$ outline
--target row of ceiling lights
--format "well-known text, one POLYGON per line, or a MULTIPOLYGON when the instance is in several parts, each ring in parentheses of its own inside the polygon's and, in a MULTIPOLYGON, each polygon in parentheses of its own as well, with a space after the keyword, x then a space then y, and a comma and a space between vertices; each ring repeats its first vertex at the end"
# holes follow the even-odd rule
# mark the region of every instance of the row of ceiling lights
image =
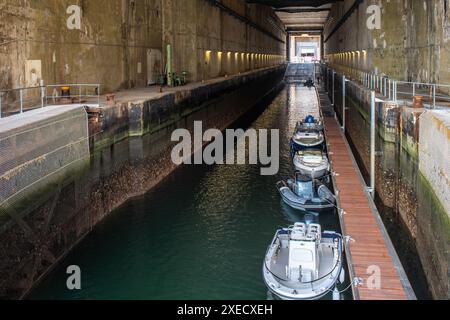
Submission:
POLYGON ((357 54, 359 59, 361 57, 361 53, 365 58, 367 55, 367 51, 365 50, 358 50, 356 51, 342 52, 338 53, 328 54, 327 57, 330 58, 341 58, 339 59, 351 58, 352 56, 354 59, 357 54))
MULTIPOLYGON (((266 58, 271 58, 269 59, 283 57, 285 56, 281 55, 268 54, 252 53, 248 53, 238 52, 234 52, 236 59, 240 54, 242 59, 243 58, 246 56, 247 58, 251 57, 252 58, 256 57, 257 59, 266 58)), ((211 56, 214 50, 206 50, 205 53, 206 56, 211 56)), ((222 51, 216 51, 216 52, 219 57, 223 55, 224 52, 222 51)), ((228 57, 231 57, 233 53, 232 51, 228 51, 227 54, 228 57)))

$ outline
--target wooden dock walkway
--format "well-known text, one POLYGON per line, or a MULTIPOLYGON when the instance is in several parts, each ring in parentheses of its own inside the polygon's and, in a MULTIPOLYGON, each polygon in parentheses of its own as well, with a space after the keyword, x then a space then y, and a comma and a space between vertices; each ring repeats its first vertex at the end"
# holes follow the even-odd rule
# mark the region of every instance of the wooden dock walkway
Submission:
POLYGON ((372 201, 369 197, 361 175, 344 135, 335 117, 325 117, 325 132, 329 149, 329 155, 333 170, 337 175, 334 182, 338 192, 339 199, 339 205, 345 212, 341 219, 344 234, 351 237, 346 254, 352 276, 363 279, 364 283, 360 286, 354 287, 354 294, 356 299, 365 300, 400 300, 415 299, 412 289, 387 235, 384 226, 380 225, 380 219, 372 201), (380 287, 372 287, 377 285, 377 272, 379 272, 380 287))

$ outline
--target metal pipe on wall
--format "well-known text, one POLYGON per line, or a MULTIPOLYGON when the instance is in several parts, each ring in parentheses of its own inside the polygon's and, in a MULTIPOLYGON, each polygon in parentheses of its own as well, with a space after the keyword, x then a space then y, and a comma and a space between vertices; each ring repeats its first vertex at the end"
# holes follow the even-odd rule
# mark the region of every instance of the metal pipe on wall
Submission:
POLYGON ((20 98, 20 113, 23 113, 23 90, 21 89, 19 90, 20 98))
POLYGON ((375 197, 375 187, 376 161, 376 144, 375 146, 376 140, 376 131, 375 102, 376 104, 375 97, 375 91, 371 91, 371 111, 370 134, 370 188, 370 192, 373 198, 375 197))
POLYGON ((342 80, 342 129, 344 132, 345 134, 346 122, 346 83, 347 81, 345 75, 343 75, 342 80))
POLYGON ((335 72, 333 69, 332 74, 332 106, 335 106, 335 72))
POLYGON ((173 82, 172 65, 172 51, 171 46, 169 43, 167 46, 167 82, 168 86, 173 86, 173 82))

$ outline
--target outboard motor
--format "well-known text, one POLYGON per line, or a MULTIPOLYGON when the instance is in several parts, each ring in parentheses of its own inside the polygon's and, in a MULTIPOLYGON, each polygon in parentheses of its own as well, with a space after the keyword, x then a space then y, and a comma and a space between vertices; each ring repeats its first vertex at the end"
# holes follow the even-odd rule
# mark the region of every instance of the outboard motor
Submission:
POLYGON ((305 123, 308 124, 313 124, 315 123, 315 119, 314 116, 310 115, 308 115, 305 120, 305 123))
POLYGON ((335 289, 333 291, 333 299, 334 301, 338 301, 341 300, 341 296, 338 288, 336 286, 335 289))
POLYGON ((313 182, 309 176, 303 175, 298 174, 296 177, 295 185, 293 190, 296 195, 305 199, 312 199, 313 197, 313 182))
POLYGON ((313 81, 311 78, 307 80, 304 85, 306 87, 311 88, 315 86, 313 81))

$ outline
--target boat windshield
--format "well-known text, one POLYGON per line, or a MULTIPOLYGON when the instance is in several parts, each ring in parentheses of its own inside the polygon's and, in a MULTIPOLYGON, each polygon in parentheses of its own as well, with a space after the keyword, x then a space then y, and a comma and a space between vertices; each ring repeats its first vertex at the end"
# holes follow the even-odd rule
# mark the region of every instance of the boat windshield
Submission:
POLYGON ((322 151, 320 150, 307 150, 303 151, 300 151, 299 154, 300 156, 309 157, 322 157, 322 151))

